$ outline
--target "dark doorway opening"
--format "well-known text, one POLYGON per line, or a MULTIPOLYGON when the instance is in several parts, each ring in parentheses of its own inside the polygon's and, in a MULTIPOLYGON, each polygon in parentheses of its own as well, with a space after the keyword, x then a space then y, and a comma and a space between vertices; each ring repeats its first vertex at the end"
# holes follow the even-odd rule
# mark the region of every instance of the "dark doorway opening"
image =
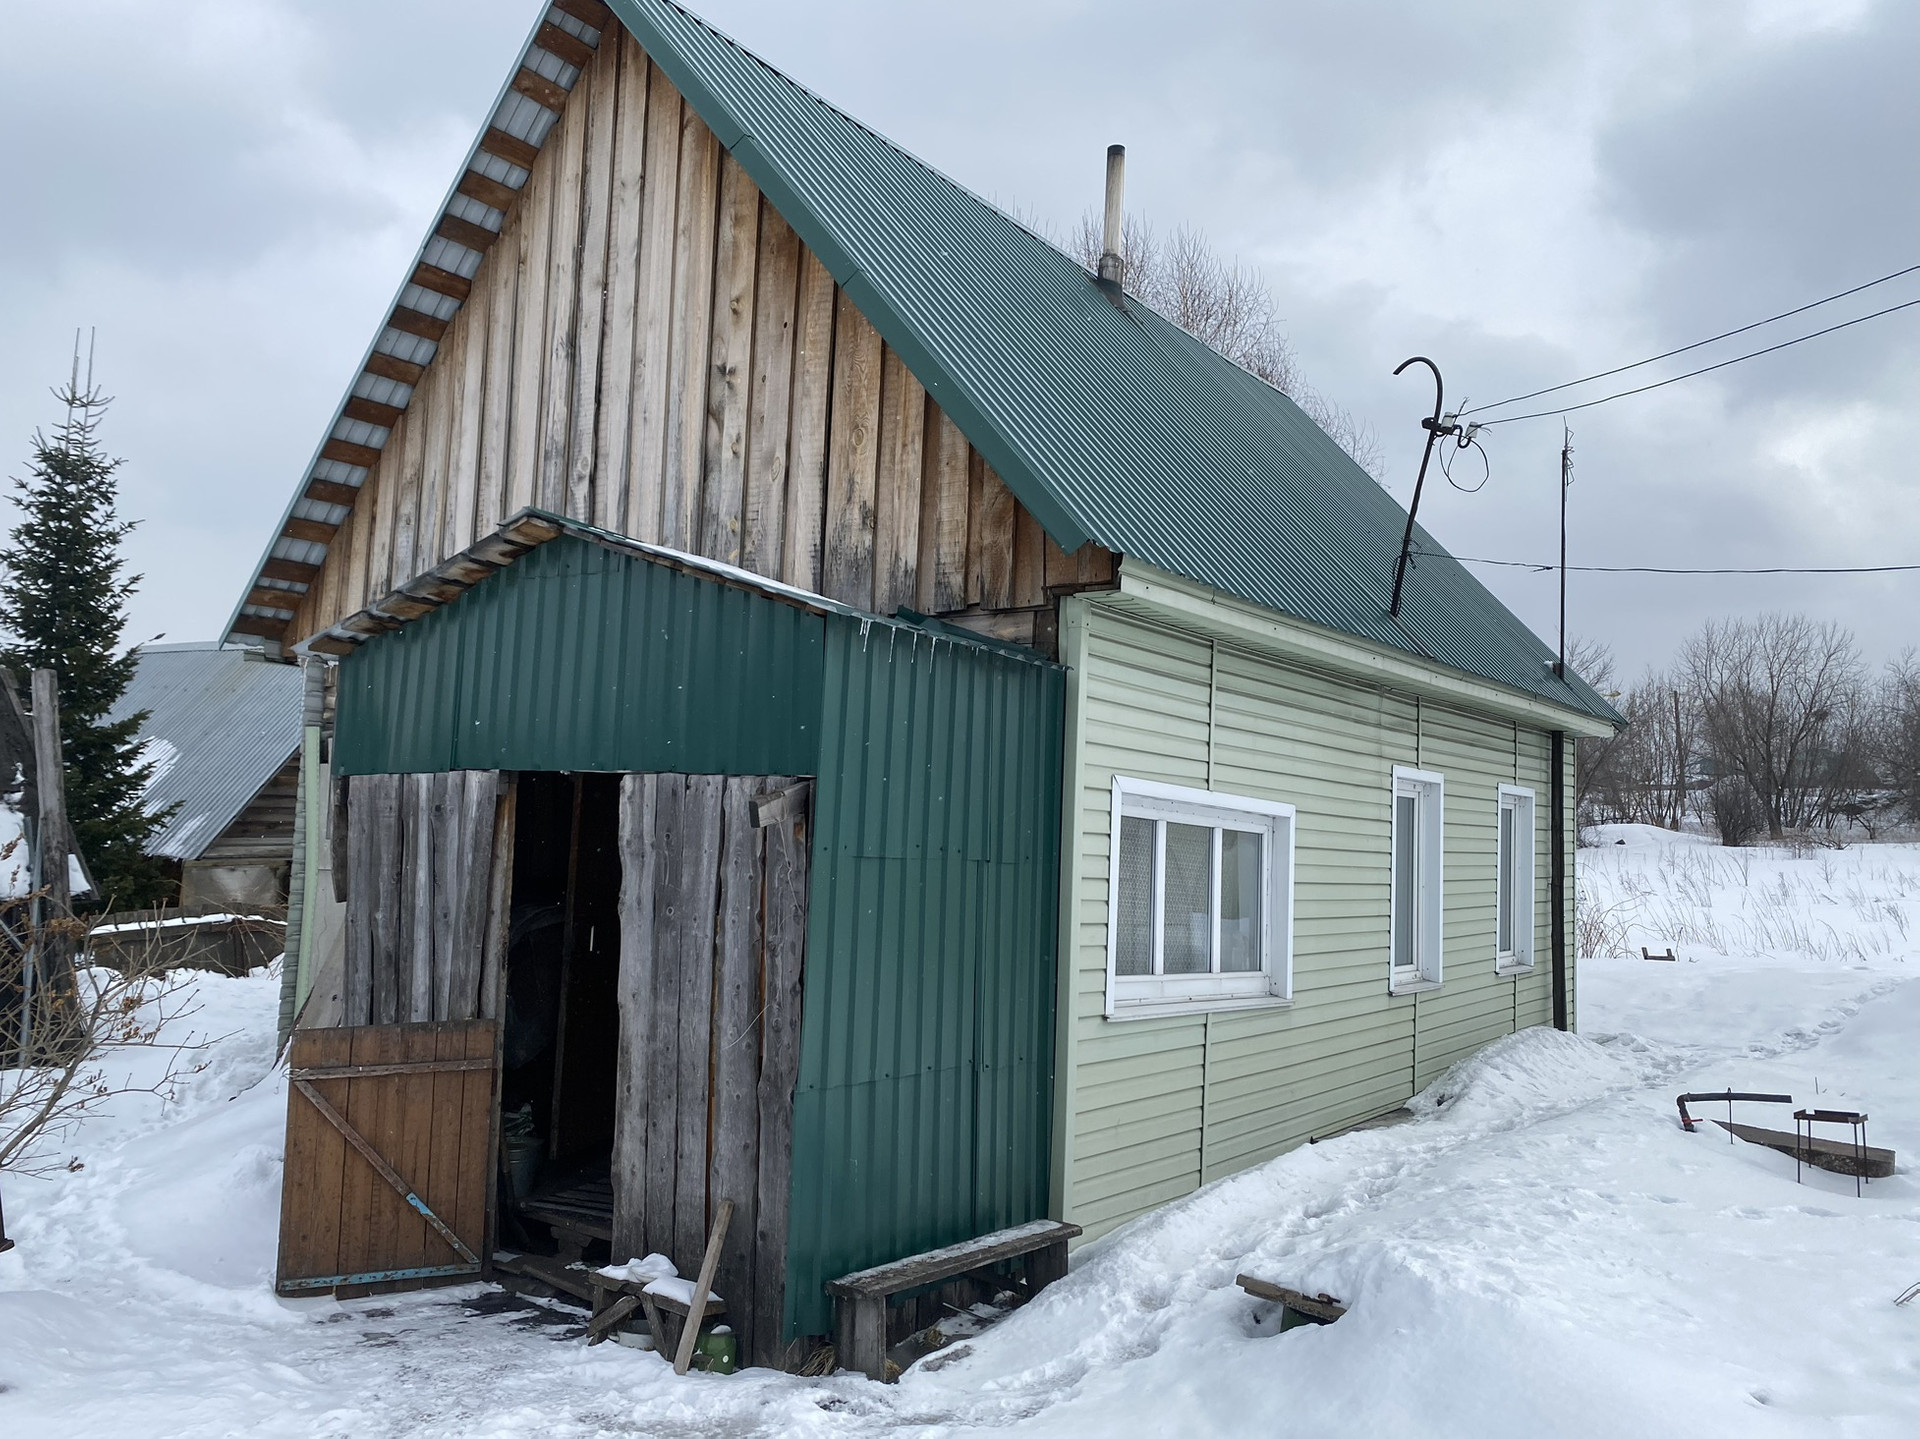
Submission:
POLYGON ((614 1211, 610 1178, 617 1090, 620 861, 618 847, 619 774, 526 772, 518 775, 502 1063, 501 1236, 504 1247, 565 1263, 607 1257, 614 1211))

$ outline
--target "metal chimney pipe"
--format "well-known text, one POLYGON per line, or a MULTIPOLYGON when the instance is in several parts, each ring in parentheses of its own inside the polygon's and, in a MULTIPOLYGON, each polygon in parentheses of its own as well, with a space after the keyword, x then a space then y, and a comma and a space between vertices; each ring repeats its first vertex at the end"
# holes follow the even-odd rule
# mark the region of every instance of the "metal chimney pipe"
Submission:
POLYGON ((1123 203, 1125 156, 1125 146, 1116 144, 1108 146, 1102 254, 1098 264, 1098 279, 1120 288, 1124 282, 1124 261, 1122 253, 1124 208, 1123 203))

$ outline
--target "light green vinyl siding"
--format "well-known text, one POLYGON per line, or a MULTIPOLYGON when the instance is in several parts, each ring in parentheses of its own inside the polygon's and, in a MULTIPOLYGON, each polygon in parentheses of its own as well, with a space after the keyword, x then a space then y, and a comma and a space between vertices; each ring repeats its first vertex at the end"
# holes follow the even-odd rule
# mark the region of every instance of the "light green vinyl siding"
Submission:
POLYGON ((1063 657, 1070 669, 1072 735, 1063 844, 1073 855, 1063 918, 1062 1051, 1057 1208, 1092 1235, 1317 1135, 1398 1106, 1449 1065, 1517 1026, 1550 1022, 1549 734, 1325 674, 1195 634, 1125 603, 1089 597, 1070 602, 1063 616, 1063 657), (1104 1017, 1112 779, 1118 775, 1288 803, 1296 806, 1293 1005, 1123 1021, 1104 1017), (1439 988, 1401 997, 1388 994, 1388 916, 1391 771, 1401 764, 1445 774, 1444 981, 1439 988), (1496 973, 1494 938, 1498 786, 1525 785, 1536 793, 1535 966, 1519 978, 1496 973))

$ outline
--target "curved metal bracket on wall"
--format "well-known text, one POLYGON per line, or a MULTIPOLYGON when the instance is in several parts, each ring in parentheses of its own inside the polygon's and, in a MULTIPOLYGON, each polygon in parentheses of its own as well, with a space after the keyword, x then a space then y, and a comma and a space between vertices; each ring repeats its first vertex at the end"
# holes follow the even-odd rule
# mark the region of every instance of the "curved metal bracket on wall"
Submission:
POLYGON ((1441 374, 1433 361, 1423 356, 1414 356, 1401 363, 1393 373, 1396 377, 1416 363, 1426 365, 1434 376, 1436 394, 1433 415, 1421 421, 1428 434, 1395 570, 1394 582, 1389 612, 1397 620, 1401 604, 1404 578, 1415 519, 1434 445, 1443 433, 1453 433, 1453 427, 1442 426, 1443 384, 1441 374))

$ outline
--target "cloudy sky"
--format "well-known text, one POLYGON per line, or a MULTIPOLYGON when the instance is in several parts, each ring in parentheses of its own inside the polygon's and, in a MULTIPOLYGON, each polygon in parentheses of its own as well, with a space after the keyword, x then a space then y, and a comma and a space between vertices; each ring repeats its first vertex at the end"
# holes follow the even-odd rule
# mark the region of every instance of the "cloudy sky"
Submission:
MULTIPOLYGON (((1611 368, 1920 263, 1920 104, 1912 84, 1920 11, 1910 0, 1556 0, 1375 0, 1356 3, 817 0, 698 0, 696 8, 772 62, 967 185, 1055 233, 1098 204, 1105 144, 1129 145, 1129 206, 1162 228, 1188 223, 1265 274, 1308 379, 1373 426, 1402 500, 1411 492, 1430 384, 1390 371, 1415 352, 1440 361, 1452 396, 1480 403, 1611 368)), ((0 459, 20 474, 32 431, 59 418, 46 388, 65 375, 75 326, 98 327, 99 378, 116 398, 105 439, 127 462, 123 490, 142 587, 129 637, 211 638, 225 619, 535 16, 530 0, 102 0, 0 0, 0 194, 0 459)), ((1920 562, 1920 308, 1712 375, 1571 415, 1577 456, 1571 515, 1575 564, 1831 566, 1920 562)), ((1613 644, 1631 674, 1711 616, 1794 608, 1850 626, 1874 661, 1920 640, 1920 574, 1866 577, 1573 577, 1570 627, 1613 644)), ((1457 554, 1536 561, 1553 555, 1559 422, 1545 418, 1489 431, 1490 481, 1476 495, 1430 486, 1422 517, 1457 554)), ((1702 364, 1920 295, 1918 274, 1685 359, 1702 364)), ((1555 580, 1521 571, 1482 570, 1490 586, 1551 640, 1555 580)), ((1628 383, 1693 367, 1674 361, 1627 376, 1628 383)))

